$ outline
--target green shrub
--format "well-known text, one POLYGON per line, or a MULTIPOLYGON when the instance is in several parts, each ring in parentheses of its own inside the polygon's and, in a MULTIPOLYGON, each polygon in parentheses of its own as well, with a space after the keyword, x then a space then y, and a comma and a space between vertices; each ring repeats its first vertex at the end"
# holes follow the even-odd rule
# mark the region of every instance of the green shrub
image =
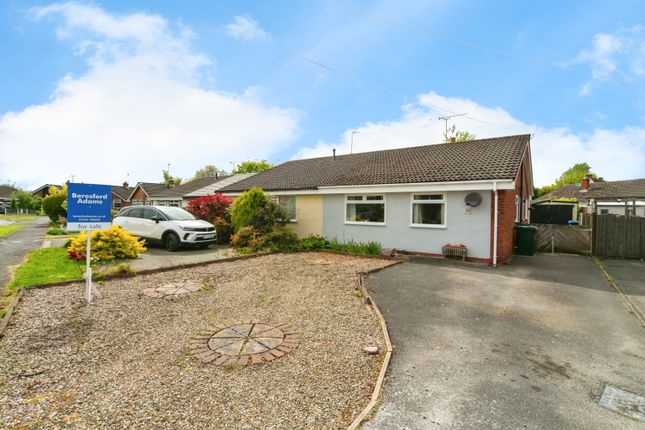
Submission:
POLYGON ((215 226, 216 232, 216 239, 217 244, 226 244, 230 243, 231 239, 232 228, 231 223, 226 220, 226 218, 216 218, 211 222, 215 226))
POLYGON ((257 240, 258 233, 254 227, 250 226, 246 226, 239 229, 231 238, 231 245, 236 248, 245 248, 250 247, 252 242, 257 240))
POLYGON ((317 235, 310 235, 303 239, 301 243, 301 246, 303 250, 307 251, 324 249, 328 249, 330 244, 324 237, 317 235))
POLYGON ((66 201, 66 195, 57 194, 45 197, 42 202, 42 207, 45 214, 49 217, 52 222, 58 222, 60 216, 66 216, 66 210, 63 206, 66 201))
POLYGON ((47 232, 48 235, 66 235, 67 233, 66 231, 57 227, 52 227, 54 228, 50 228, 47 232))
MULTIPOLYGON (((117 225, 108 230, 104 230, 94 231, 91 235, 90 254, 92 258, 101 261, 110 261, 115 259, 136 258, 138 255, 146 250, 143 240, 128 233, 117 225)), ((69 258, 80 259, 85 258, 87 237, 85 232, 81 232, 77 237, 73 239, 67 249, 69 258)))
POLYGON ((366 255, 377 256, 381 254, 381 247, 379 243, 372 241, 365 243, 360 242, 356 242, 352 240, 344 243, 337 240, 338 239, 334 239, 329 242, 329 249, 333 251, 347 253, 357 255, 366 255))
POLYGON ((301 242, 296 233, 286 226, 281 226, 275 228, 263 237, 262 245, 266 250, 285 251, 298 251, 302 249, 301 242))
POLYGON ((276 227, 284 225, 288 219, 288 215, 284 209, 277 203, 271 199, 259 188, 252 188, 241 195, 235 202, 230 211, 231 217, 231 222, 234 231, 238 231, 241 227, 251 226, 260 232, 267 233, 276 227))

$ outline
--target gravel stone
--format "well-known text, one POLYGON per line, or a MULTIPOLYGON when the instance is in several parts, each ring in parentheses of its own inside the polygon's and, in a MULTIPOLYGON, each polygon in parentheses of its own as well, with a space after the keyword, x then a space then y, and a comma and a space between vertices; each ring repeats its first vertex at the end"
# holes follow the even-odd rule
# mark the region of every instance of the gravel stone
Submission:
POLYGON ((104 282, 101 299, 88 307, 82 300, 83 284, 30 290, 25 294, 9 327, 0 341, 0 427, 101 429, 345 429, 369 401, 382 361, 382 356, 363 353, 365 344, 385 347, 377 318, 355 293, 356 273, 384 266, 388 261, 308 252, 304 254, 280 254, 104 282), (253 321, 281 322, 298 330, 288 338, 299 339, 298 347, 278 359, 266 352, 262 358, 267 362, 257 366, 243 366, 248 360, 228 360, 228 356, 209 356, 209 364, 192 355, 196 335, 206 336, 235 322, 246 323, 253 321), (181 282, 202 285, 203 289, 185 295, 181 300, 159 300, 144 294, 144 289, 181 282))

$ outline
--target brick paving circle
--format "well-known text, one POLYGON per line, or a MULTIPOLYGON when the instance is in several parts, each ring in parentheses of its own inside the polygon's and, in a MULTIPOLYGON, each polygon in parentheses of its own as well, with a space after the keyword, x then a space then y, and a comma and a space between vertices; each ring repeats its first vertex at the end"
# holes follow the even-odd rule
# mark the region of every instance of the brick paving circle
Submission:
POLYGON ((240 365, 259 364, 279 358, 290 352, 299 345, 299 335, 288 323, 239 321, 229 325, 219 325, 211 332, 194 336, 191 343, 192 353, 205 363, 214 363, 215 365, 234 364, 240 365))
POLYGON ((180 282, 176 283, 166 284, 159 287, 155 287, 144 289, 143 293, 150 297, 172 299, 185 296, 201 289, 200 285, 190 282, 180 282))

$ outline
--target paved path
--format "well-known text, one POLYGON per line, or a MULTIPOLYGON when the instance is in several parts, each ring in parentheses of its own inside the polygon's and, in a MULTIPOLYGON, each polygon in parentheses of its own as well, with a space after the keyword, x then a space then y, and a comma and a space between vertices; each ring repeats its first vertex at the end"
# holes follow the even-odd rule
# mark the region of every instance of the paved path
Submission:
POLYGON ((5 237, 0 238, 0 293, 1 295, 5 287, 11 278, 9 268, 20 263, 26 254, 31 250, 35 248, 39 248, 41 245, 49 225, 49 219, 46 217, 40 217, 34 220, 26 222, 28 225, 22 229, 5 237))
POLYGON ((497 269, 437 260, 426 260, 397 266, 369 277, 367 283, 387 322, 395 349, 380 409, 364 429, 642 429, 644 424, 610 411, 597 404, 607 382, 640 395, 645 395, 645 331, 626 309, 620 298, 607 284, 591 259, 586 257, 541 255, 533 257, 516 257, 512 264, 497 269))

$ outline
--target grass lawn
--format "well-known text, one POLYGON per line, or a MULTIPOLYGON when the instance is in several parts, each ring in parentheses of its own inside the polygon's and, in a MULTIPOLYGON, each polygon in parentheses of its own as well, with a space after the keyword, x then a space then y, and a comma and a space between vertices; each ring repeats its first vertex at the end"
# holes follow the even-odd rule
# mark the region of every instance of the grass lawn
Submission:
POLYGON ((20 230, 26 226, 25 224, 10 224, 12 225, 0 226, 0 237, 3 237, 13 233, 20 230))
POLYGON ((54 282, 81 279, 83 278, 84 265, 84 261, 80 262, 75 261, 68 258, 66 249, 61 247, 56 247, 52 248, 42 248, 33 250, 28 254, 27 259, 22 265, 18 267, 15 273, 14 278, 8 286, 8 290, 16 290, 21 287, 26 287, 54 282))

